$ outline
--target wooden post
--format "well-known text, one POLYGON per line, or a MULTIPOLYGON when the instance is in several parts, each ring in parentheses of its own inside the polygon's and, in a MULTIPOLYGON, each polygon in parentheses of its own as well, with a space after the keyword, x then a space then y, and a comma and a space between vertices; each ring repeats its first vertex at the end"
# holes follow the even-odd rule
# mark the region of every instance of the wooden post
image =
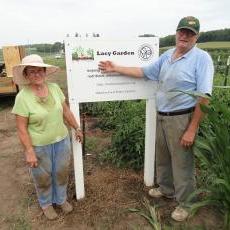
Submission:
POLYGON ((145 141, 145 151, 144 170, 144 181, 146 186, 150 186, 154 185, 154 181, 155 157, 155 148, 156 122, 156 114, 155 103, 155 99, 149 99, 147 100, 146 101, 146 122, 145 141))
MULTIPOLYGON (((72 141, 73 153, 74 163, 75 181, 76 197, 77 199, 81 199, 85 197, 84 180, 83 166, 82 149, 82 145, 75 140, 73 130, 72 133, 72 141)), ((76 116, 76 118, 80 117, 79 108, 79 102, 78 104, 75 100, 71 100, 70 103, 70 107, 73 112, 76 116)), ((78 122, 80 126, 80 118, 78 122)))

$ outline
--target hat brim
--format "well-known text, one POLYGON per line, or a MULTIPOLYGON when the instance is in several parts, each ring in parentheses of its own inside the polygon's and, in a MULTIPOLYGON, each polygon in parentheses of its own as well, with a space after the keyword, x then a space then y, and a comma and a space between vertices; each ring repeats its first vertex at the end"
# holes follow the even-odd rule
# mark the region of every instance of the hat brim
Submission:
POLYGON ((179 27, 178 26, 177 31, 181 29, 186 29, 190 30, 196 34, 196 35, 200 33, 193 28, 185 26, 181 26, 183 27, 179 27))
POLYGON ((24 71, 25 67, 30 66, 41 67, 45 67, 46 69, 46 76, 48 76, 55 73, 56 72, 60 70, 60 68, 56 66, 51 65, 42 63, 32 63, 30 64, 20 64, 16 66, 14 66, 12 70, 13 72, 13 81, 18 85, 25 85, 29 84, 29 80, 27 80, 23 74, 23 69, 24 71))

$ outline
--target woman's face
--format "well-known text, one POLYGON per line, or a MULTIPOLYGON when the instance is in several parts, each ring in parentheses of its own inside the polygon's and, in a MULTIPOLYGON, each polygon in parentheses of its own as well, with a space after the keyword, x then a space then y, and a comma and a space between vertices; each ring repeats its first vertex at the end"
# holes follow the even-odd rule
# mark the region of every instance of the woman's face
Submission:
POLYGON ((28 79, 30 83, 31 84, 40 85, 44 83, 45 81, 46 72, 44 67, 27 66, 24 72, 25 74, 26 79, 28 79))

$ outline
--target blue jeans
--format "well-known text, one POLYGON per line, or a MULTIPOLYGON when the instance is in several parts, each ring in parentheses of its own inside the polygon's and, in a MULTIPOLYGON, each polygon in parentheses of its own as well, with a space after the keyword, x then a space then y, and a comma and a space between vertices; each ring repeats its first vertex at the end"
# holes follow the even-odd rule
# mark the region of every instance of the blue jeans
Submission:
POLYGON ((70 159, 71 155, 70 146, 70 141, 68 136, 66 138, 56 143, 43 146, 33 146, 38 160, 38 167, 31 169, 32 176, 34 181, 37 193, 39 203, 41 208, 45 208, 53 204, 58 204, 58 205, 62 204, 66 201, 67 197, 67 191, 68 175, 70 159))

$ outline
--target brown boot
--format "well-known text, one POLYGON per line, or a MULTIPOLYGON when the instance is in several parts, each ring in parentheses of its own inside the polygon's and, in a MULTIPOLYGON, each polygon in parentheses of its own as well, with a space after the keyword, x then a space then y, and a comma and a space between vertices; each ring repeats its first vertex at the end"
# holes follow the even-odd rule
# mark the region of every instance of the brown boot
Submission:
POLYGON ((56 212, 53 207, 54 206, 48 206, 47 208, 43 209, 43 212, 46 217, 48 218, 46 219, 52 220, 56 219, 58 216, 56 212))
POLYGON ((67 214, 68 213, 69 213, 73 210, 73 206, 68 202, 66 201, 61 205, 60 206, 63 212, 67 214))

